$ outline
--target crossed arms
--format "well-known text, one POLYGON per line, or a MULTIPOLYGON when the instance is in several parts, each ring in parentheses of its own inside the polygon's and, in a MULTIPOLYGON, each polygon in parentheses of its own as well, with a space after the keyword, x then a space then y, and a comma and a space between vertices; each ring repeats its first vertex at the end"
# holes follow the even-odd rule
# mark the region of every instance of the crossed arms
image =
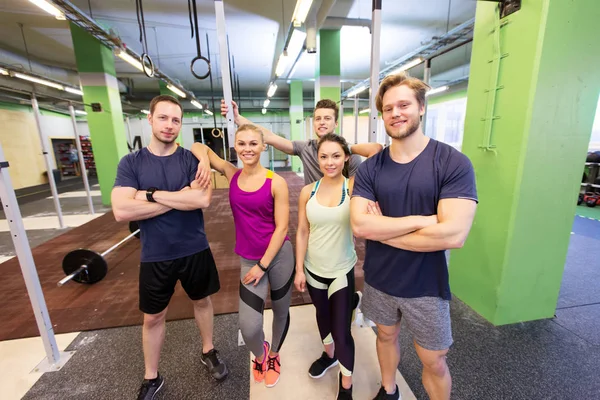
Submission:
POLYGON ((476 209, 476 202, 472 200, 455 198, 443 199, 438 202, 437 215, 427 216, 387 217, 382 215, 378 204, 362 197, 352 197, 351 202, 351 224, 355 236, 384 243, 390 246, 405 250, 417 252, 431 252, 450 249, 461 248, 466 240, 472 224, 476 209))
POLYGON ((209 186, 204 188, 200 186, 199 182, 195 180, 190 185, 185 187, 179 191, 172 192, 160 190, 154 192, 153 196, 155 203, 147 201, 145 190, 140 190, 130 187, 114 187, 111 194, 111 199, 114 217, 118 221, 137 221, 151 218, 165 213, 173 209, 184 211, 207 208, 210 204, 213 189, 209 186))

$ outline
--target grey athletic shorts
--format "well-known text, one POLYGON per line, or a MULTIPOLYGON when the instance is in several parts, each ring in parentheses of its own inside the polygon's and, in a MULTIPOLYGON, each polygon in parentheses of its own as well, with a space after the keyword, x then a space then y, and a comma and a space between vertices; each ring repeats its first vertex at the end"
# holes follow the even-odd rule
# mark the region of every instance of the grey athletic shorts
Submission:
POLYGON ((427 350, 446 350, 453 344, 449 305, 449 301, 436 297, 402 298, 392 296, 382 292, 370 286, 365 281, 361 309, 366 317, 377 324, 387 326, 394 326, 404 317, 407 327, 416 343, 427 350))

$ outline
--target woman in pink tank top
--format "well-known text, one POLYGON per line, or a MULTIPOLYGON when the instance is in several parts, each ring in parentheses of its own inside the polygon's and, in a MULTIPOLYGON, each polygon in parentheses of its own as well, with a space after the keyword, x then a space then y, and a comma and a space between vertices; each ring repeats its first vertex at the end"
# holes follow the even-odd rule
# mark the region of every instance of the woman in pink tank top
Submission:
POLYGON ((287 184, 283 178, 269 170, 260 164, 260 155, 266 148, 261 130, 253 125, 241 125, 236 133, 234 147, 238 157, 243 164, 242 170, 222 159, 206 146, 195 142, 191 149, 197 158, 208 155, 212 168, 224 174, 230 183, 229 198, 235 225, 236 238, 235 251, 240 257, 241 266, 240 283, 239 318, 240 329, 246 345, 254 355, 253 372, 255 382, 265 381, 266 386, 271 387, 278 382, 281 366, 279 352, 286 336, 289 325, 289 310, 294 274, 294 259, 292 246, 287 235, 289 216, 289 194, 287 184), (270 289, 273 314, 272 337, 271 343, 267 342, 263 330, 263 309, 270 289))

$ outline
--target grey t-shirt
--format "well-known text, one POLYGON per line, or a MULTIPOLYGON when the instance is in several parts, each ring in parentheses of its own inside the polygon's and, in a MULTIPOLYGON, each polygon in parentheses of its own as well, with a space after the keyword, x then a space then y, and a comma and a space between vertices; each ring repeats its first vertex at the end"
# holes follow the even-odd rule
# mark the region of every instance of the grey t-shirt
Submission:
MULTIPOLYGON (((317 140, 313 139, 308 141, 293 141, 293 154, 299 157, 303 163, 305 185, 315 182, 324 176, 319 167, 317 145, 317 140)), ((358 155, 351 155, 349 162, 349 176, 354 176, 358 168, 362 161, 361 157, 358 155)))

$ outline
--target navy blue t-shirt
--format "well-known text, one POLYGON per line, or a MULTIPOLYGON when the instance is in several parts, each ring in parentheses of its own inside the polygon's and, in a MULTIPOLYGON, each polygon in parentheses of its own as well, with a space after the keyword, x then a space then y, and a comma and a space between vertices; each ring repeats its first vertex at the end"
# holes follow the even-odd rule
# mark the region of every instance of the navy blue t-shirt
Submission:
MULTIPOLYGON (((141 262, 153 262, 173 260, 200 252, 208 248, 208 243, 204 229, 203 213, 201 209, 189 211, 182 211, 174 209, 161 215, 148 219, 139 221, 142 245, 141 262)), ((155 187, 159 190, 172 191, 178 191, 187 186, 194 180, 198 165, 198 161, 189 150, 178 147, 174 153, 168 156, 155 156, 145 148, 128 154, 121 159, 118 168, 115 186, 134 188, 138 190, 145 190, 151 187, 155 187)))
MULTIPOLYGON (((474 170, 470 161, 466 156, 445 143, 430 139, 425 149, 414 160, 405 164, 395 163, 389 153, 389 147, 368 159, 361 164, 356 175, 352 196, 357 196, 373 201, 378 201, 383 215, 390 217, 402 217, 414 215, 437 215, 438 200, 449 198, 463 198, 477 200, 474 170)), ((431 296, 449 300, 451 296, 446 259, 444 251, 430 252, 413 252, 389 246, 378 241, 367 240, 364 266, 365 282, 376 289, 393 296, 408 298, 431 296)))

